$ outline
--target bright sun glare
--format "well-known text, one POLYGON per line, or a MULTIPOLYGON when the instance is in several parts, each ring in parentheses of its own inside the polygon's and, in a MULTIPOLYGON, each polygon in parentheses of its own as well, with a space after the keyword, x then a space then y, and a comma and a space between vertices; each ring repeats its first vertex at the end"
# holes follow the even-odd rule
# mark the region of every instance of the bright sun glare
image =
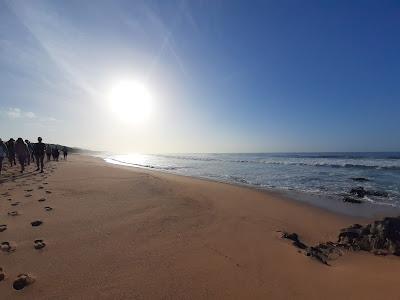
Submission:
POLYGON ((109 97, 111 111, 120 119, 126 122, 133 123, 143 122, 149 118, 153 109, 153 104, 151 95, 147 87, 142 82, 128 80, 118 82, 112 86, 109 97))

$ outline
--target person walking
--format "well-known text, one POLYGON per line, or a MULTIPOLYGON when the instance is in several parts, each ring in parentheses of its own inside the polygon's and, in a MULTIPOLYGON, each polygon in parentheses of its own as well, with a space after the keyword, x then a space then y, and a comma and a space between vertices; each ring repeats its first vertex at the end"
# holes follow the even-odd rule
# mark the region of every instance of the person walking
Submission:
POLYGON ((52 156, 54 161, 58 161, 59 155, 59 151, 57 146, 55 146, 57 145, 53 146, 52 151, 52 156))
POLYGON ((25 142, 26 146, 27 144, 28 154, 26 158, 26 161, 27 165, 30 165, 31 161, 31 157, 32 153, 31 149, 31 145, 29 141, 29 140, 26 139, 25 142))
POLYGON ((17 157, 18 161, 21 166, 21 171, 19 172, 23 173, 25 169, 25 163, 29 154, 29 151, 27 146, 24 142, 22 138, 18 138, 16 142, 15 143, 15 153, 17 157))
POLYGON ((51 160, 52 148, 50 144, 47 144, 46 150, 47 162, 49 162, 51 160))
POLYGON ((33 147, 32 143, 28 140, 25 140, 25 142, 27 145, 29 151, 28 166, 32 160, 33 164, 35 162, 34 158, 33 147))
POLYGON ((6 144, 8 151, 8 157, 11 168, 14 165, 12 164, 16 165, 15 152, 15 142, 13 138, 10 138, 10 140, 6 142, 6 144))
POLYGON ((37 168, 36 171, 39 171, 39 166, 40 168, 40 173, 43 173, 44 165, 44 158, 46 151, 46 145, 42 142, 42 138, 40 137, 38 137, 38 143, 35 144, 34 150, 37 168))
POLYGON ((68 148, 65 146, 64 145, 62 149, 64 160, 68 159, 67 158, 68 152, 68 148))
POLYGON ((0 176, 2 171, 2 166, 4 158, 7 156, 8 152, 7 146, 6 145, 2 140, 0 137, 0 176))

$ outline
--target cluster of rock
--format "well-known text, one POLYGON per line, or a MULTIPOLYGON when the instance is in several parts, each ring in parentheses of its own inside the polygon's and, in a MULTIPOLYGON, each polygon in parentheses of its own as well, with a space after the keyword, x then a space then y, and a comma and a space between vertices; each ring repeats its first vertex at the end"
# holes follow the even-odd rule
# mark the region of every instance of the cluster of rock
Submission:
POLYGON ((400 217, 387 217, 382 220, 363 226, 359 224, 355 224, 347 228, 341 230, 337 245, 343 247, 356 251, 362 250, 371 252, 380 255, 386 255, 390 254, 400 256, 400 217))
POLYGON ((292 241, 292 245, 300 249, 305 251, 305 255, 312 257, 324 264, 329 265, 328 261, 336 258, 342 255, 342 253, 335 243, 329 242, 325 243, 321 243, 315 246, 309 246, 301 241, 296 233, 292 233, 282 232, 282 238, 288 239, 292 241))
MULTIPOLYGON (((384 197, 388 197, 388 193, 384 191, 371 190, 367 190, 360 186, 359 187, 353 188, 349 191, 349 195, 345 195, 343 198, 343 201, 346 202, 359 204, 364 202, 360 200, 366 196, 384 197)), ((361 178, 355 178, 358 179, 363 179, 361 178)))
POLYGON ((291 240, 293 245, 302 250, 304 250, 306 255, 312 257, 325 264, 329 265, 328 261, 333 260, 339 257, 343 254, 342 250, 367 251, 375 254, 376 255, 393 255, 400 256, 400 217, 387 217, 382 220, 376 221, 374 223, 363 226, 359 224, 355 224, 347 228, 342 229, 338 237, 338 242, 331 242, 321 243, 315 246, 308 246, 300 240, 296 233, 282 233, 282 238, 291 240))

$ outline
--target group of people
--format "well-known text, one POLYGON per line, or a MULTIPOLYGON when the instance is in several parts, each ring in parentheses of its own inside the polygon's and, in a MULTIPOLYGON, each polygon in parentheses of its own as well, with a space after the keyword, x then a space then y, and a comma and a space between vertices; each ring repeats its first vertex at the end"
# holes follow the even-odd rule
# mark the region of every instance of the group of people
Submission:
MULTIPOLYGON (((16 164, 17 159, 21 167, 21 173, 23 173, 26 165, 30 165, 31 161, 36 163, 37 168, 36 171, 43 173, 44 165, 44 158, 46 154, 48 162, 53 156, 53 160, 58 161, 60 153, 60 151, 56 145, 52 146, 49 144, 44 144, 41 137, 38 137, 38 143, 32 143, 28 140, 23 140, 22 138, 18 138, 16 141, 12 138, 4 143, 0 137, 0 175, 2 170, 3 160, 7 157, 11 167, 16 164)), ((65 160, 68 154, 68 147, 63 146, 62 151, 65 160)))

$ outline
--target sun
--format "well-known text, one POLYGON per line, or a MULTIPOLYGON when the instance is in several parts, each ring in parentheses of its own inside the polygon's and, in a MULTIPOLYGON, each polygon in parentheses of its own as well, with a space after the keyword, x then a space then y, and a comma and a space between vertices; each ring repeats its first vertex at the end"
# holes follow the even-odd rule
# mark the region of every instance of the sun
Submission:
POLYGON ((125 122, 134 123, 139 123, 147 120, 150 116, 153 110, 153 100, 149 91, 146 85, 140 82, 132 80, 123 80, 115 83, 110 90, 109 99, 110 108, 111 112, 121 120, 125 122))

